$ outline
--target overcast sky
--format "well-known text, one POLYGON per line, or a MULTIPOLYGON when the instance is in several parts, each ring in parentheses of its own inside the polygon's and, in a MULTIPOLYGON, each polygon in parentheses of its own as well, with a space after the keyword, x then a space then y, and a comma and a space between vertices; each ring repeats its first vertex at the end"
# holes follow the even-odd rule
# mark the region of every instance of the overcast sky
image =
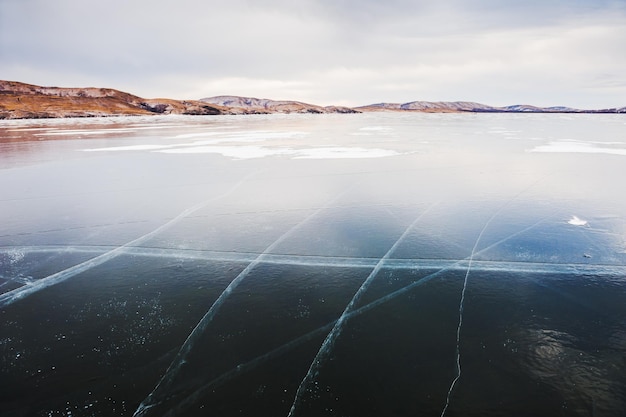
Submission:
POLYGON ((0 79, 63 87, 111 87, 149 98, 161 97, 192 99, 225 94, 264 98, 297 100, 324 105, 362 105, 380 102, 439 101, 476 101, 491 105, 532 104, 544 106, 565 105, 582 108, 626 107, 626 0, 181 0, 0 0, 0 79))

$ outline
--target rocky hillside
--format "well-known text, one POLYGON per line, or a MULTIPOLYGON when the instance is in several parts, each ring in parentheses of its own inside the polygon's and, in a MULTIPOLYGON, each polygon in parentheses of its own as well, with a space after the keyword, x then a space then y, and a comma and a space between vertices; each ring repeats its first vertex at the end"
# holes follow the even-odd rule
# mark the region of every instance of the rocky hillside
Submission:
POLYGON ((358 111, 347 107, 331 106, 324 107, 295 101, 279 101, 275 100, 233 96, 217 96, 215 97, 203 98, 199 101, 229 108, 230 112, 234 112, 247 114, 286 113, 315 113, 319 114, 326 113, 358 113, 358 111))
POLYGON ((0 119, 41 118, 82 117, 128 115, 177 114, 189 114, 206 115, 221 114, 224 109, 198 101, 183 101, 167 99, 146 99, 113 89, 101 88, 73 88, 43 87, 12 81, 0 81, 0 119))

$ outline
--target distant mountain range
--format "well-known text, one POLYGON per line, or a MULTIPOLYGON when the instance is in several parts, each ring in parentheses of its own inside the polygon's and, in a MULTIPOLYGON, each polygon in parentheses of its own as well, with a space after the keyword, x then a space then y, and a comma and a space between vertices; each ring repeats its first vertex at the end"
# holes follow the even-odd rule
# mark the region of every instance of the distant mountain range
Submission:
POLYGON ((353 108, 359 112, 388 111, 422 112, 443 113, 449 112, 454 113, 463 112, 484 113, 585 113, 626 113, 626 107, 592 110, 584 110, 561 106, 553 107, 540 107, 529 105, 514 105, 502 107, 491 106, 479 103, 458 101, 452 102, 438 102, 416 101, 402 104, 394 103, 382 103, 353 108))
POLYGON ((517 105, 502 107, 497 107, 471 102, 436 102, 416 101, 402 104, 394 103, 381 103, 351 108, 339 106, 321 106, 294 101, 284 101, 232 96, 218 96, 195 100, 147 99, 117 90, 105 88, 72 88, 44 87, 12 81, 0 81, 0 119, 49 118, 168 114, 208 115, 231 114, 309 113, 315 113, 405 112, 456 113, 466 112, 487 113, 626 113, 626 107, 594 110, 583 110, 566 107, 549 107, 545 108, 527 105, 517 105))

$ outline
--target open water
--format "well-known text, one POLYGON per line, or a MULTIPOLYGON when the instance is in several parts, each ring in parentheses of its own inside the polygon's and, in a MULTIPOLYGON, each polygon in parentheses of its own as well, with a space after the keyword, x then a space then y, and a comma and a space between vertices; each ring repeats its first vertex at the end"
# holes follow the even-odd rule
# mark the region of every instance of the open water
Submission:
POLYGON ((0 416, 550 416, 624 416, 626 406, 626 118, 621 115, 462 114, 379 114, 121 118, 13 121, 0 121, 0 416))

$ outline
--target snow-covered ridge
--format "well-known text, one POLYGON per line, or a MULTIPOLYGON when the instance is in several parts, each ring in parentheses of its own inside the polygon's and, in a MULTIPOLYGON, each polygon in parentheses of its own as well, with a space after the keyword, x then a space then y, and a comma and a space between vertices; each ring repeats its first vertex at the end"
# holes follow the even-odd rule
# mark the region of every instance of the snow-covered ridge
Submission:
POLYGON ((250 97, 228 96, 216 96, 214 97, 202 98, 200 101, 229 108, 233 111, 238 108, 242 113, 339 113, 358 113, 354 109, 337 106, 320 106, 296 101, 280 100, 262 99, 250 97))
POLYGON ((564 106, 542 107, 527 105, 512 105, 503 107, 499 107, 473 102, 462 101, 444 102, 415 101, 406 103, 379 103, 354 108, 360 112, 383 111, 397 111, 430 112, 442 113, 451 112, 497 113, 626 113, 626 107, 594 110, 582 110, 564 106))

